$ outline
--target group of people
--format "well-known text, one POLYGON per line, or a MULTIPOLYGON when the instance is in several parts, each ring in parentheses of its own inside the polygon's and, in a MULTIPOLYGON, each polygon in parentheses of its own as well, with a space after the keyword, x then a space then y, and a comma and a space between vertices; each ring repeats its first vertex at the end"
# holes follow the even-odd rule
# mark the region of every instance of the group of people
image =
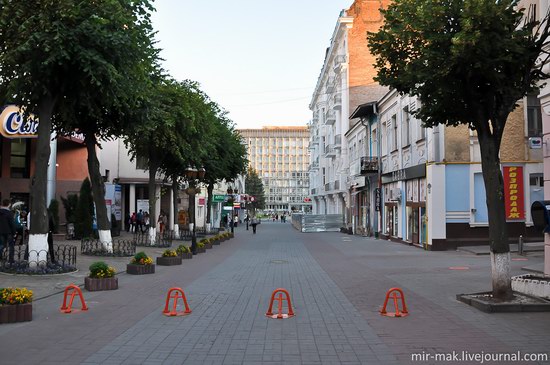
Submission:
MULTIPOLYGON (((140 209, 137 213, 133 211, 132 215, 127 217, 127 232, 136 232, 143 233, 148 231, 151 226, 150 216, 148 212, 144 212, 140 209)), ((168 221, 167 215, 162 211, 161 211, 158 218, 157 223, 159 226, 159 230, 161 234, 163 234, 167 225, 168 221)))
POLYGON ((284 212, 280 215, 280 217, 278 213, 273 213, 271 216, 273 222, 279 221, 279 217, 282 224, 286 222, 286 218, 287 216, 286 212, 284 212))

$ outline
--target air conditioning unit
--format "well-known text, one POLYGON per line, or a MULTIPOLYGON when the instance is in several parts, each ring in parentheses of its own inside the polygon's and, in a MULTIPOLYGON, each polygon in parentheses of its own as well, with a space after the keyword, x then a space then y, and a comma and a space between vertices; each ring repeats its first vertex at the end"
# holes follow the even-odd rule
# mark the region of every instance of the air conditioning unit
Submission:
POLYGON ((395 201, 400 201, 402 197, 402 193, 400 188, 394 188, 390 190, 390 200, 395 201))

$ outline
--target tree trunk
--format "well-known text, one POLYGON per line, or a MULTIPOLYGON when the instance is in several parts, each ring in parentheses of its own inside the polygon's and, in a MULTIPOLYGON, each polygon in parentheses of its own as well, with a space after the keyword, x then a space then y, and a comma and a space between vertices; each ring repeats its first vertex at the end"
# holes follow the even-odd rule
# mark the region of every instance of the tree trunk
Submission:
POLYGON ((105 249, 112 254, 112 248, 111 225, 109 219, 105 202, 105 190, 104 181, 100 171, 100 165, 97 158, 96 149, 97 141, 96 136, 92 133, 86 133, 85 140, 88 156, 87 162, 92 190, 92 194, 95 205, 96 217, 99 239, 104 249, 105 249))
POLYGON ((155 157, 151 153, 149 156, 149 178, 148 182, 149 198, 149 218, 150 228, 148 232, 150 238, 150 242, 153 244, 156 240, 156 227, 157 221, 156 202, 158 198, 156 195, 156 174, 158 170, 158 163, 155 157))
POLYGON ((178 197, 178 179, 177 175, 173 175, 172 179, 173 201, 172 201, 174 213, 172 218, 174 223, 174 232, 176 236, 177 237, 179 233, 178 216, 178 203, 177 205, 178 197))
POLYGON ((46 197, 47 193, 47 173, 50 154, 50 135, 52 127, 52 115, 55 104, 55 98, 49 95, 43 98, 38 107, 38 113, 39 123, 37 132, 38 136, 35 157, 35 169, 33 178, 31 179, 30 192, 30 224, 29 247, 29 262, 31 266, 35 266, 42 262, 46 262, 48 247, 47 237, 48 229, 48 218, 46 197))
POLYGON ((190 227, 189 226, 192 236, 192 245, 191 250, 195 255, 196 251, 196 238, 195 233, 194 233, 196 229, 195 212, 195 202, 196 188, 194 184, 190 184, 190 185, 187 191, 188 191, 189 201, 189 222, 193 224, 191 229, 191 224, 190 227))
POLYGON ((512 297, 510 266, 510 252, 505 211, 504 186, 500 163, 499 152, 499 142, 495 136, 478 130, 478 138, 481 152, 482 168, 483 175, 486 193, 486 200, 488 211, 490 248, 491 254, 492 279, 493 297, 501 299, 508 299, 512 297))

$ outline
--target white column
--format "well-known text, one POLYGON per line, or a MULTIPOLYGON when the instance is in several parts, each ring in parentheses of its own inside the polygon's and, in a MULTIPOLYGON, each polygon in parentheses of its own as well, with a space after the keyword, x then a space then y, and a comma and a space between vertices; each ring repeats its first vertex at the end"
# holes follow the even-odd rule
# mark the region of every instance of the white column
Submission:
POLYGON ((161 186, 156 184, 155 189, 155 206, 156 216, 154 217, 150 217, 151 221, 151 227, 157 227, 158 214, 159 215, 160 214, 161 204, 161 196, 160 191, 161 193, 161 186))
POLYGON ((427 166, 426 182, 427 186, 426 210, 427 224, 428 244, 432 245, 432 239, 446 239, 446 215, 445 192, 446 187, 445 174, 445 165, 437 165, 433 164, 427 166))
POLYGON ((174 200, 174 196, 173 189, 170 189, 170 201, 169 218, 170 216, 169 223, 169 228, 170 230, 174 230, 175 229, 174 224, 175 213, 174 210, 174 203, 173 205, 174 200))
POLYGON ((56 176, 57 164, 56 160, 57 154, 57 143, 56 132, 52 132, 50 138, 50 153, 48 165, 47 176, 47 199, 46 203, 49 208, 51 200, 55 199, 56 193, 56 176))
POLYGON ((136 188, 135 184, 130 184, 129 187, 129 214, 132 215, 132 213, 136 212, 136 188))

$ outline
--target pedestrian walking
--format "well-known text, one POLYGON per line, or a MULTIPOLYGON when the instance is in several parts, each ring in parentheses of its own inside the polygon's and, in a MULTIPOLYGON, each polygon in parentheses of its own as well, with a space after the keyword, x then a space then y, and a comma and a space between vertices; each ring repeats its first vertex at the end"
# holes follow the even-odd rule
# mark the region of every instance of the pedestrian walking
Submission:
POLYGON ((145 232, 148 232, 150 227, 150 216, 148 212, 146 212, 144 213, 143 224, 145 228, 145 232))
POLYGON ((142 210, 140 209, 137 214, 136 217, 136 229, 141 233, 143 233, 143 223, 144 215, 142 210))
POLYGON ((133 212, 131 217, 130 220, 130 231, 132 232, 136 232, 137 219, 137 215, 136 212, 133 212))
POLYGON ((254 217, 256 216, 252 217, 251 221, 251 225, 253 230, 253 234, 256 234, 257 224, 258 226, 258 221, 256 217, 254 217))
POLYGON ((159 231, 161 235, 164 233, 165 228, 167 219, 165 213, 162 211, 161 211, 158 218, 157 222, 159 226, 159 231))
POLYGON ((4 199, 0 207, 0 256, 1 258, 4 248, 9 246, 9 262, 12 263, 14 262, 14 242, 13 238, 16 233, 16 230, 14 220, 14 216, 10 209, 10 199, 4 199))

